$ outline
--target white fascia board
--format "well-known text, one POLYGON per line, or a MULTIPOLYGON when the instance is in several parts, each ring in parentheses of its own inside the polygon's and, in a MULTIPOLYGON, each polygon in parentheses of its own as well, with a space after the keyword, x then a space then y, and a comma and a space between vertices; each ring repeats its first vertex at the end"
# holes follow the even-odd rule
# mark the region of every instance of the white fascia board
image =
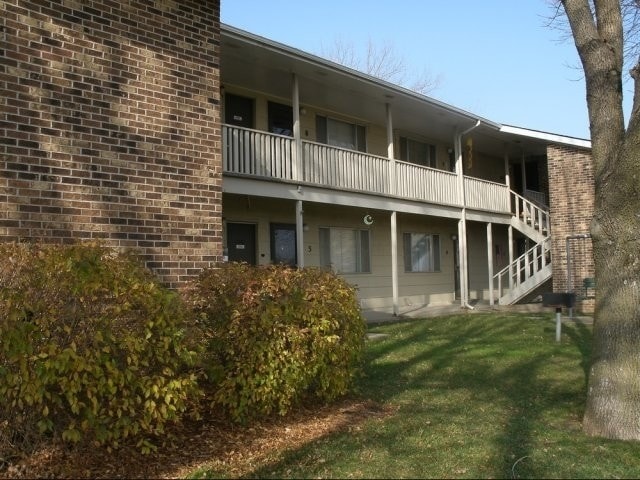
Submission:
POLYGON ((502 125, 500 128, 500 132, 532 138, 547 141, 551 143, 574 146, 587 149, 591 149, 591 142, 590 140, 571 137, 550 133, 518 127, 506 125, 502 125))

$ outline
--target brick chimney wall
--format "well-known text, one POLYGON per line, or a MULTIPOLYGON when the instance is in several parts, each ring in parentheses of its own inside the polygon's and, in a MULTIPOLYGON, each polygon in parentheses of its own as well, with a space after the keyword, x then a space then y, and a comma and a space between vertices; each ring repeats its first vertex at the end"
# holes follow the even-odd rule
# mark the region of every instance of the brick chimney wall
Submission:
POLYGON ((222 259, 221 213, 221 149, 219 47, 219 1, 203 0, 81 0, 0 1, 0 89, 3 95, 0 116, 0 241, 35 240, 56 243, 71 243, 80 240, 98 240, 117 248, 138 250, 147 263, 169 286, 178 287, 211 263, 222 259))
POLYGON ((589 234, 594 207, 594 178, 590 151, 552 145, 547 148, 552 245, 553 273, 553 288, 554 292, 576 291, 579 300, 577 308, 587 312, 593 311, 593 291, 585 292, 583 288, 583 278, 594 277, 594 267, 591 239, 582 239, 570 240, 571 262, 570 276, 571 282, 568 282, 567 267, 567 253, 566 242, 567 236, 579 234, 589 234), (581 298, 587 292, 587 299, 581 298))

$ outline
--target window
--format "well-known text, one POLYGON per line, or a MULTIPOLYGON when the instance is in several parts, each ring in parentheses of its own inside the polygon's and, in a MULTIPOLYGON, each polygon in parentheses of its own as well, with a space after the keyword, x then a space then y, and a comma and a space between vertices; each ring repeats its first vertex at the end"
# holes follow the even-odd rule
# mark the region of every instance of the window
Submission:
POLYGON ((316 117, 316 131, 317 141, 323 143, 330 145, 357 151, 366 152, 366 135, 364 126, 349 123, 318 115, 316 117))
POLYGON ((362 230, 342 228, 320 228, 320 265, 326 267, 330 267, 338 273, 370 273, 370 255, 369 234, 369 230, 362 230))
POLYGON ((436 146, 400 136, 400 159, 409 162, 427 167, 436 168, 436 146))
POLYGON ((282 135, 293 136, 293 110, 291 106, 281 104, 269 101, 268 104, 268 124, 269 132, 282 135))
POLYGON ((403 233, 405 272, 435 272, 440 271, 440 248, 439 235, 430 235, 418 233, 403 233))

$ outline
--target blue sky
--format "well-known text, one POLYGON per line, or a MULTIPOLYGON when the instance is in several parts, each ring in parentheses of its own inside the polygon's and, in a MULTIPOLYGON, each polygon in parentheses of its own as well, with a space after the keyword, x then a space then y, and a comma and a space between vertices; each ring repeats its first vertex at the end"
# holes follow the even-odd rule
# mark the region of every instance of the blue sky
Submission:
POLYGON ((304 1, 258 0, 221 0, 221 22, 311 53, 319 54, 337 39, 363 48, 370 39, 375 44, 391 43, 412 71, 426 71, 441 78, 439 87, 430 93, 432 97, 500 123, 582 138, 589 138, 583 75, 573 41, 566 33, 547 26, 553 10, 548 0, 457 0, 453 1, 421 0, 398 0, 394 2, 343 0, 304 1))

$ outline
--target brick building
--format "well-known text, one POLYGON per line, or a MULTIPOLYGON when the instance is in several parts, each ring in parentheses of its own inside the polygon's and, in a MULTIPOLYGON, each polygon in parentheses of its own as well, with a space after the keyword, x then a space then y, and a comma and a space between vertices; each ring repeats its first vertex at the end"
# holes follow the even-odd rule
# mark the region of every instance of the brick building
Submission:
POLYGON ((573 291, 577 293, 577 308, 587 312, 593 311, 595 290, 594 285, 590 280, 595 277, 592 244, 589 235, 594 208, 595 185, 590 150, 554 145, 550 145, 547 150, 549 200, 552 240, 553 274, 553 292, 573 291))
POLYGON ((137 249, 165 282, 175 287, 203 267, 221 259, 221 180, 219 40, 219 0, 133 0, 122 2, 107 0, 0 0, 0 88, 2 99, 0 130, 0 237, 6 241, 36 239, 63 244, 81 239, 97 239, 115 247, 137 249))
MULTIPOLYGON (((588 141, 500 124, 278 43, 219 23, 219 2, 198 0, 91 0, 2 0, 0 78, 3 103, 0 121, 0 238, 5 241, 32 239, 61 243, 93 238, 118 248, 138 250, 167 284, 177 287, 209 265, 225 258, 259 264, 279 262, 332 268, 358 287, 362 308, 401 311, 426 306, 482 301, 503 304, 526 300, 543 289, 566 290, 566 236, 587 233, 594 202, 588 141)), ((590 242, 582 241, 573 246, 571 281, 575 290, 592 274, 590 242)))

